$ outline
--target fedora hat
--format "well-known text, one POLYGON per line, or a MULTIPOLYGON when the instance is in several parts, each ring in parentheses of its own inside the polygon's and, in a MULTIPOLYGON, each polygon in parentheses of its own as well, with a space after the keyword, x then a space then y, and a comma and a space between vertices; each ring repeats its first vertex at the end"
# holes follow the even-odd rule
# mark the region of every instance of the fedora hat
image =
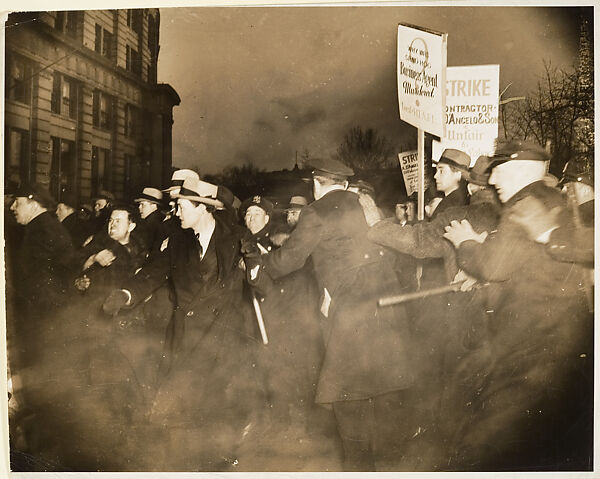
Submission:
POLYGON ((212 184, 201 180, 192 177, 185 179, 178 192, 171 194, 172 198, 181 199, 185 199, 215 206, 216 208, 220 209, 224 208, 224 203, 217 198, 218 186, 212 184))
POLYGON ((161 191, 170 193, 181 188, 181 187, 186 179, 191 178, 199 179, 199 175, 195 171, 188 169, 180 169, 173 172, 171 179, 171 185, 167 188, 161 191))
POLYGON ((139 197, 134 200, 134 202, 139 203, 145 201, 153 203, 159 205, 161 203, 163 196, 161 191, 155 188, 145 187, 139 197))

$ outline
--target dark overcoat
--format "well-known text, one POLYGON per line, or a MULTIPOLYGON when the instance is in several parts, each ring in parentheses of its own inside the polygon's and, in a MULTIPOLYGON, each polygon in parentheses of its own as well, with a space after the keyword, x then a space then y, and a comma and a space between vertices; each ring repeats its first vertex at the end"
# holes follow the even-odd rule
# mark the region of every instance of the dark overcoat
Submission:
POLYGON ((53 309, 64 301, 64 295, 73 266, 72 260, 73 246, 69 234, 61 223, 50 212, 44 212, 32 220, 24 229, 24 236, 18 250, 15 267, 15 279, 18 285, 17 293, 20 300, 28 304, 32 308, 46 308, 53 309))
POLYGON ((160 210, 156 210, 149 215, 144 219, 140 219, 134 232, 137 235, 141 238, 147 249, 151 252, 159 250, 163 240, 167 237, 167 230, 164 224, 164 216, 160 210))
MULTIPOLYGON (((302 268, 276 280, 269 284, 269 288, 260 292, 248 292, 258 298, 268 337, 269 344, 259 350, 258 363, 265 375, 268 391, 268 398, 273 418, 281 422, 286 422, 292 420, 291 414, 304 414, 313 407, 317 380, 324 351, 320 325, 320 316, 318 304, 319 295, 314 278, 312 263, 310 259, 302 268)), ((249 235, 249 239, 261 245, 263 253, 273 251, 280 247, 271 241, 273 235, 278 233, 280 226, 270 222, 260 231, 253 235, 249 235)))
POLYGON ((271 278, 279 278, 299 269, 312 257, 315 274, 321 296, 320 304, 326 306, 323 302, 327 293, 332 298, 326 315, 321 317, 326 349, 317 387, 316 402, 321 403, 368 398, 388 392, 409 388, 413 381, 408 321, 403 308, 377 309, 377 298, 397 292, 397 282, 391 254, 367 240, 368 228, 357 195, 347 191, 335 190, 303 209, 297 226, 283 246, 266 257, 263 268, 271 278))
POLYGON ((209 470, 220 469, 214 461, 227 454, 227 448, 233 449, 242 438, 251 416, 262 407, 261 386, 255 362, 255 349, 259 344, 255 334, 257 330, 249 302, 243 298, 243 272, 239 269, 240 243, 244 230, 227 224, 216 217, 216 225, 208 249, 200 261, 199 244, 191 230, 176 230, 169 236, 166 248, 141 270, 126 287, 132 294, 133 303, 137 304, 170 278, 174 287, 176 303, 167 338, 165 375, 160 384, 151 413, 153 422, 169 428, 168 434, 173 438, 173 430, 187 431, 179 441, 174 439, 169 444, 158 441, 153 445, 166 451, 166 467, 174 467, 180 470, 195 470, 201 466, 209 470), (203 439, 190 439, 195 433, 203 439))
MULTIPOLYGON (((559 192, 539 181, 525 187, 504 204, 498 229, 481 244, 474 241, 463 242, 458 250, 459 265, 475 277, 495 283, 495 297, 490 307, 494 312, 490 327, 491 363, 473 393, 469 405, 472 415, 463 415, 467 420, 463 428, 458 428, 458 468, 481 470, 582 467, 581 460, 590 452, 591 440, 585 427, 591 416, 591 397, 585 389, 589 382, 592 351, 593 322, 585 311, 585 302, 580 290, 581 272, 577 265, 554 260, 548 253, 546 246, 529 240, 523 228, 511 220, 512 209, 520 208, 519 201, 530 195, 541 200, 549 208, 565 205, 559 192)), ((568 224, 568 216, 562 216, 561 223, 568 224)))

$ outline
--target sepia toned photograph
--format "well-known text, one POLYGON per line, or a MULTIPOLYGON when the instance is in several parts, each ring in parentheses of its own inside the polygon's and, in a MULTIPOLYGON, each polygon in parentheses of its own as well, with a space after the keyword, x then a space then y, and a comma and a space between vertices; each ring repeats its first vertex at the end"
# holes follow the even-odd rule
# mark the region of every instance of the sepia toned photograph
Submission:
POLYGON ((77 10, 12 10, 3 16, 4 100, 3 104, 4 278, 7 385, 7 474, 90 472, 594 472, 594 63, 594 5, 559 6, 414 5, 400 2, 376 5, 216 5, 77 10))

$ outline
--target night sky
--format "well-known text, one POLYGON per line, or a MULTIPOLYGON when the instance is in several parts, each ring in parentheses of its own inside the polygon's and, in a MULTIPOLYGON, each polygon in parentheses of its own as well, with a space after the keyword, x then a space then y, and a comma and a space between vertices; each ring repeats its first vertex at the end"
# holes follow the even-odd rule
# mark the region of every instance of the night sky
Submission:
POLYGON ((356 125, 375 128, 402 149, 408 149, 416 140, 416 130, 399 121, 396 86, 396 27, 399 22, 413 24, 448 33, 448 65, 500 64, 500 89, 513 82, 506 96, 522 95, 536 84, 536 79, 543 71, 543 59, 566 70, 576 62, 579 31, 577 8, 475 7, 313 7, 223 8, 219 7, 161 8, 159 81, 170 83, 181 96, 182 104, 174 109, 173 150, 174 166, 199 168, 201 174, 218 172, 225 166, 250 161, 268 170, 294 167, 295 151, 300 156, 306 148, 312 156, 325 156, 335 151, 349 128, 356 125))

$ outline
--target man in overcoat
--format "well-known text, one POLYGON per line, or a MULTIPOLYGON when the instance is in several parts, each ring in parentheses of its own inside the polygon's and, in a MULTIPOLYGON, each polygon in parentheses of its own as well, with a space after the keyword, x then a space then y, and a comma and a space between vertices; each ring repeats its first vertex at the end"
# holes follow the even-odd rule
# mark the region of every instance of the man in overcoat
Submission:
POLYGON ((138 205, 141 220, 139 222, 137 234, 139 234, 149 252, 153 252, 159 249, 166 234, 166 229, 163 224, 164 216, 161 210, 161 204, 163 199, 163 195, 161 191, 155 188, 145 187, 140 195, 134 200, 138 205))
POLYGON ((54 423, 51 412, 53 397, 53 389, 40 372, 48 352, 54 347, 48 333, 55 328, 56 313, 64 304, 67 298, 66 293, 74 266, 72 262, 73 246, 68 232, 51 212, 55 202, 46 188, 38 184, 22 186, 15 194, 15 199, 10 208, 18 224, 25 226, 23 237, 18 245, 15 253, 8 251, 8 257, 14 258, 11 290, 14 294, 15 301, 8 302, 7 319, 7 329, 11 335, 9 344, 8 359, 14 382, 22 385, 16 392, 22 411, 30 413, 31 423, 22 423, 28 445, 28 452, 32 460, 30 464, 15 464, 16 468, 25 467, 36 470, 36 459, 41 460, 40 455, 45 455, 48 461, 48 450, 52 448, 54 423))
POLYGON ((500 144, 490 164, 491 173, 489 181, 496 189, 503 205, 500 222, 496 231, 476 233, 468 221, 454 222, 446 228, 446 236, 457 248, 459 265, 467 272, 480 280, 493 283, 496 289, 490 332, 492 362, 484 378, 473 392, 471 403, 472 413, 457 430, 455 468, 466 470, 585 470, 591 467, 592 438, 589 427, 592 403, 585 389, 589 384, 589 358, 592 354, 593 323, 587 314, 581 287, 581 271, 577 265, 557 261, 548 255, 543 241, 533 241, 515 216, 522 216, 521 208, 530 208, 529 198, 536 198, 549 210, 556 208, 561 212, 559 224, 568 224, 571 220, 559 191, 543 184, 548 156, 544 149, 530 142, 516 141, 500 144))
POLYGON ((239 269, 240 243, 244 230, 227 225, 214 214, 215 209, 224 206, 216 198, 217 186, 192 178, 184 181, 178 193, 171 195, 177 202, 177 215, 181 221, 181 228, 170 235, 163 251, 120 290, 114 291, 104 304, 104 311, 113 315, 128 304, 136 305, 171 277, 176 295, 176 307, 171 326, 170 348, 166 353, 166 375, 160 384, 151 412, 151 420, 158 428, 148 439, 153 463, 149 466, 152 470, 213 471, 228 469, 243 462, 238 455, 238 448, 255 424, 256 413, 263 405, 254 361, 255 329, 249 303, 242 298, 243 272, 239 269))
MULTIPOLYGON (((436 431, 428 437, 434 444, 442 444, 444 433, 452 429, 462 380, 456 373, 457 362, 467 355, 476 358, 470 350, 481 347, 486 335, 487 311, 486 289, 440 295, 442 308, 439 314, 432 317, 425 315, 423 309, 416 306, 415 331, 415 340, 419 342, 421 380, 412 392, 422 404, 431 404, 420 421, 424 428, 436 431)), ((367 221, 371 226, 368 235, 370 240, 404 254, 409 254, 417 258, 444 258, 445 274, 446 285, 458 278, 465 279, 464 272, 459 272, 454 247, 444 236, 444 228, 454 220, 468 219, 478 232, 494 230, 497 226, 500 206, 494 190, 487 186, 489 174, 484 173, 488 165, 488 157, 479 157, 473 168, 462 173, 470 195, 469 205, 446 208, 429 221, 403 226, 390 219, 380 220, 375 203, 365 198, 361 199, 367 221)), ((427 469, 447 468, 445 455, 437 457, 430 456, 422 466, 427 469)), ((415 444, 414 448, 422 448, 423 444, 415 444)), ((426 298, 422 303, 431 302, 431 298, 426 298)))
MULTIPOLYGON (((407 417, 392 418, 392 411, 398 415, 408 412, 401 407, 402 392, 411 386, 414 380, 411 359, 408 320, 402 308, 377 309, 377 298, 396 291, 397 284, 391 254, 367 240, 368 229, 357 195, 346 190, 352 170, 336 160, 314 159, 311 163, 315 201, 304 208, 296 227, 282 247, 264 256, 262 262, 251 250, 248 255, 247 272, 250 282, 256 284, 285 276, 303 267, 306 261, 311 257, 320 293, 320 306, 323 337, 326 349, 318 380, 315 402, 333 407, 344 450, 344 469, 349 470, 373 470, 391 458, 386 456, 396 445, 388 429, 393 429, 396 440, 411 427, 407 417)), ((393 453, 397 461, 401 454, 397 449, 393 453)))

